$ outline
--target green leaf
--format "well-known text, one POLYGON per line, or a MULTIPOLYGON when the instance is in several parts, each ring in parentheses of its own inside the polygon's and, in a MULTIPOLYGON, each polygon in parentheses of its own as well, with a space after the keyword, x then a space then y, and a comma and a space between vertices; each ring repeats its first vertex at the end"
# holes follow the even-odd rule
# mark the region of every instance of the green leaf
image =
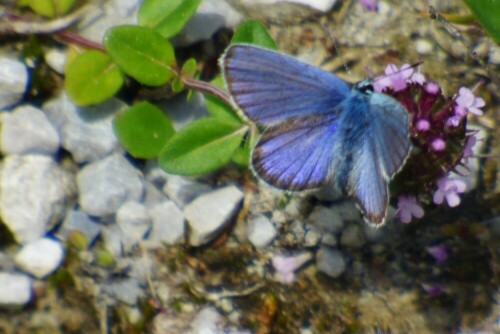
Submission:
POLYGON ((498 0, 464 0, 467 5, 471 10, 480 22, 481 24, 497 43, 500 43, 500 4, 498 0))
POLYGON ((267 31, 264 25, 260 22, 256 20, 248 20, 241 24, 236 30, 231 40, 231 44, 240 43, 247 43, 257 45, 265 48, 272 49, 277 49, 276 45, 274 41, 267 31))
POLYGON ((38 14, 48 17, 52 17, 61 16, 67 13, 71 8, 76 0, 24 0, 19 4, 25 6, 29 6, 32 10, 38 14))
POLYGON ((187 22, 195 12, 201 0, 145 0, 139 10, 138 17, 138 21, 140 25, 152 28, 158 32, 165 38, 169 38, 179 33, 187 22))
POLYGON ((135 26, 120 26, 109 29, 106 33, 104 39, 104 44, 106 49, 111 56, 122 69, 127 74, 143 84, 153 86, 158 86, 164 84, 176 75, 172 67, 175 65, 175 57, 172 45, 159 34, 150 28, 135 26))
POLYGON ((233 124, 221 121, 215 118, 209 117, 199 119, 190 124, 175 134, 167 143, 160 154, 159 159, 159 164, 162 169, 169 173, 189 176, 203 174, 214 171, 229 162, 235 151, 240 145, 243 135, 247 131, 247 127, 238 127, 233 124))
POLYGON ((95 50, 88 51, 76 57, 66 69, 65 85, 65 89, 68 95, 74 103, 81 106, 85 106, 102 102, 113 96, 121 87, 124 79, 122 71, 120 69, 107 54, 95 50))
POLYGON ((182 91, 184 88, 184 84, 179 77, 177 77, 173 79, 171 86, 172 90, 174 93, 178 93, 182 91))
POLYGON ((183 65, 181 71, 184 75, 189 76, 193 76, 196 70, 196 68, 197 64, 195 59, 193 58, 189 58, 183 65))
POLYGON ((115 133, 126 150, 133 156, 137 158, 150 158, 157 157, 164 145, 174 134, 174 129, 169 119, 155 106, 147 102, 141 102, 127 109, 115 118, 113 125, 115 133))
POLYGON ((257 140, 258 134, 257 130, 250 130, 246 135, 243 141, 240 146, 235 152, 232 158, 233 162, 239 165, 244 167, 248 166, 250 161, 251 153, 255 145, 257 140))
MULTIPOLYGON (((235 111, 225 103, 213 95, 205 94, 205 101, 208 112, 213 116, 223 121, 235 124, 241 124, 242 122, 241 118, 237 115, 235 111)), ((211 81, 211 84, 216 86, 220 88, 224 88, 224 83, 221 75, 218 75, 215 79, 211 81)))

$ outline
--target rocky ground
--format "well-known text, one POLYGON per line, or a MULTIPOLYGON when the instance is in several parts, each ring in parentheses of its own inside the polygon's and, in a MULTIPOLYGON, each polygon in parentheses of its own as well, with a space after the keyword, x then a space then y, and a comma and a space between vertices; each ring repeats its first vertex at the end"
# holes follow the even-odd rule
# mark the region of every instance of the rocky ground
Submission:
MULTIPOLYGON (((485 84, 475 93, 486 100, 485 115, 469 120, 482 135, 466 181, 470 187, 457 208, 428 204, 424 218, 404 225, 394 217, 394 208, 386 225, 376 230, 365 224, 352 201, 341 197, 329 201, 316 194, 286 195, 259 184, 248 171, 231 166, 196 179, 166 174, 152 161, 135 160, 126 154, 112 131, 113 116, 132 102, 122 95, 94 107, 80 108, 71 103, 61 87, 66 47, 44 37, 11 36, 0 44, 1 175, 0 188, 0 333, 433 333, 500 333, 499 285, 500 281, 500 170, 499 93, 500 48, 477 26, 451 24, 441 16, 430 17, 426 2, 404 5, 396 1, 378 1, 378 12, 365 9, 359 1, 345 1, 330 9, 334 1, 314 2, 316 9, 306 9, 297 4, 263 4, 252 1, 205 0, 188 26, 174 41, 179 54, 194 55, 203 62, 205 77, 217 71, 216 60, 228 42, 231 30, 245 18, 256 18, 265 23, 281 51, 332 71, 352 83, 372 73, 382 73, 386 64, 423 61, 422 70, 438 81, 448 95, 484 80, 485 84), (326 22, 335 40, 336 47, 318 21, 326 22), (36 60, 28 51, 35 47, 40 49, 36 60)), ((109 1, 86 16, 74 29, 83 36, 100 43, 106 27, 134 22, 138 1, 109 1)), ((191 120, 207 114, 201 93, 188 102, 182 94, 167 98, 161 97, 154 102, 171 118, 177 130, 191 120)), ((464 5, 433 1, 437 13, 467 14, 464 5)), ((157 93, 140 87, 137 96, 153 96, 157 93)))

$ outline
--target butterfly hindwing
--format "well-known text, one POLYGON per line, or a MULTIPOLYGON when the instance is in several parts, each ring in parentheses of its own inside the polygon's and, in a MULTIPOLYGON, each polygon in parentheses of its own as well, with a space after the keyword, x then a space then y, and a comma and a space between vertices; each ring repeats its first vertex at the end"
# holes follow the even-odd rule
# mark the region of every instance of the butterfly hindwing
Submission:
POLYGON ((408 129, 409 123, 409 116, 400 104, 392 98, 379 93, 372 93, 368 100, 365 112, 366 125, 359 141, 359 148, 352 149, 355 155, 348 179, 347 190, 357 201, 366 220, 374 224, 380 224, 384 222, 389 199, 388 186, 389 181, 401 167, 408 156, 411 146, 408 129))
POLYGON ((306 64, 286 55, 251 45, 237 44, 229 47, 221 59, 221 65, 226 85, 231 95, 238 106, 249 119, 265 125, 271 125, 291 118, 309 115, 328 113, 349 95, 350 88, 342 80, 331 74, 313 66, 306 64))
POLYGON ((290 119, 279 124, 268 128, 263 133, 252 154, 252 166, 257 175, 267 183, 279 189, 295 191, 316 188, 324 185, 328 182, 333 156, 333 148, 336 136, 336 130, 338 126, 336 112, 331 114, 307 116, 290 119))
POLYGON ((409 135, 409 115, 405 109, 394 99, 386 95, 379 93, 373 93, 370 98, 368 111, 373 121, 372 128, 372 137, 369 139, 372 140, 384 173, 389 179, 393 177, 403 165, 409 153, 411 146, 411 141, 409 135))

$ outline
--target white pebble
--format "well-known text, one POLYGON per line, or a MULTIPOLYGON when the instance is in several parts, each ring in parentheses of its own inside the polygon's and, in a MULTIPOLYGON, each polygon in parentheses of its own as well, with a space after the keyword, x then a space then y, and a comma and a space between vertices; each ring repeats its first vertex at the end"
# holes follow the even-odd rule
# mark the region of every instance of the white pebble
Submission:
POLYGON ((0 59, 0 111, 19 102, 22 98, 28 82, 28 72, 26 66, 21 62, 17 60, 6 58, 5 57, 0 59))
POLYGON ((235 186, 230 186, 201 195, 185 207, 184 214, 190 227, 190 244, 194 246, 200 246, 213 240, 218 234, 230 221, 236 212, 243 197, 243 193, 235 186))
POLYGON ((32 284, 32 279, 26 275, 22 274, 14 273, 10 273, 0 272, 0 306, 7 307, 12 307, 21 306, 27 303, 31 300, 32 293, 31 282, 32 284))
POLYGON ((62 262, 64 255, 64 248, 60 242, 49 238, 42 238, 27 244, 16 254, 15 261, 16 265, 22 270, 40 279, 48 275, 57 269, 62 262))
POLYGON ((29 153, 54 154, 58 151, 60 144, 59 136, 57 131, 49 121, 43 111, 30 105, 20 106, 10 113, 5 114, 2 119, 1 136, 1 149, 4 154, 25 154, 29 153))
POLYGON ((270 220, 266 216, 262 215, 257 215, 249 219, 247 230, 248 238, 251 243, 257 248, 262 248, 268 246, 276 238, 277 234, 276 229, 270 220))

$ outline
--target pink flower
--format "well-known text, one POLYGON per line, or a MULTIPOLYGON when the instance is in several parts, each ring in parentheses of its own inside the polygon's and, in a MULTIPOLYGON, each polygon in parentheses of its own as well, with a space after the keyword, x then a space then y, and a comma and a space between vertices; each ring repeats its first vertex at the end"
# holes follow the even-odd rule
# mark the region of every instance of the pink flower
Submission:
POLYGON ((454 207, 460 204, 460 199, 458 195, 460 193, 464 193, 466 189, 466 185, 463 181, 456 179, 450 179, 447 175, 438 180, 437 183, 438 188, 433 196, 433 202, 436 204, 442 204, 445 198, 450 207, 454 207))
POLYGON ((395 91, 401 91, 407 87, 407 79, 411 77, 413 72, 413 68, 411 68, 411 65, 407 64, 402 65, 400 69, 394 64, 389 64, 384 71, 385 75, 380 77, 375 78, 374 83, 373 83, 375 91, 380 92, 387 88, 391 88, 395 91))
POLYGON ((465 87, 461 87, 458 92, 458 96, 455 101, 456 102, 455 113, 457 108, 462 108, 467 110, 471 113, 478 116, 482 115, 483 111, 478 109, 486 105, 483 99, 479 97, 475 98, 471 90, 465 87))
POLYGON ((431 146, 432 150, 437 151, 437 152, 442 151, 446 148, 446 144, 444 140, 441 138, 436 138, 431 142, 431 146))
POLYGON ((438 264, 441 264, 445 262, 448 258, 448 252, 446 246, 441 244, 442 245, 438 245, 426 248, 427 252, 435 259, 438 264))
POLYGON ((419 131, 424 132, 430 129, 430 124, 429 120, 425 119, 421 119, 417 121, 416 125, 416 129, 419 131))
POLYGON ((477 142, 477 138, 473 135, 471 135, 467 137, 467 140, 465 145, 463 149, 463 152, 462 157, 466 165, 468 162, 468 158, 473 156, 474 154, 472 149, 475 145, 477 142))
POLYGON ((396 213, 401 221, 404 223, 410 223, 412 219, 412 216, 416 218, 422 218, 424 214, 424 210, 417 204, 417 200, 415 196, 400 196, 398 199, 398 207, 396 213))
POLYGON ((421 72, 420 74, 420 70, 417 72, 413 73, 410 79, 410 82, 415 83, 420 85, 424 85, 425 81, 425 77, 421 72))
POLYGON ((459 125, 462 118, 463 117, 456 114, 447 119, 446 126, 457 127, 459 125))
POLYGON ((359 0, 359 2, 365 11, 377 11, 378 9, 378 7, 377 0, 359 0))
POLYGON ((275 270, 275 278, 279 281, 283 283, 288 284, 292 283, 295 279, 295 274, 294 272, 311 259, 312 259, 312 255, 309 253, 303 253, 296 256, 289 256, 277 255, 272 257, 271 262, 275 270))
POLYGON ((425 86, 425 91, 430 94, 435 95, 439 94, 440 90, 440 86, 437 84, 433 82, 428 82, 425 86))

